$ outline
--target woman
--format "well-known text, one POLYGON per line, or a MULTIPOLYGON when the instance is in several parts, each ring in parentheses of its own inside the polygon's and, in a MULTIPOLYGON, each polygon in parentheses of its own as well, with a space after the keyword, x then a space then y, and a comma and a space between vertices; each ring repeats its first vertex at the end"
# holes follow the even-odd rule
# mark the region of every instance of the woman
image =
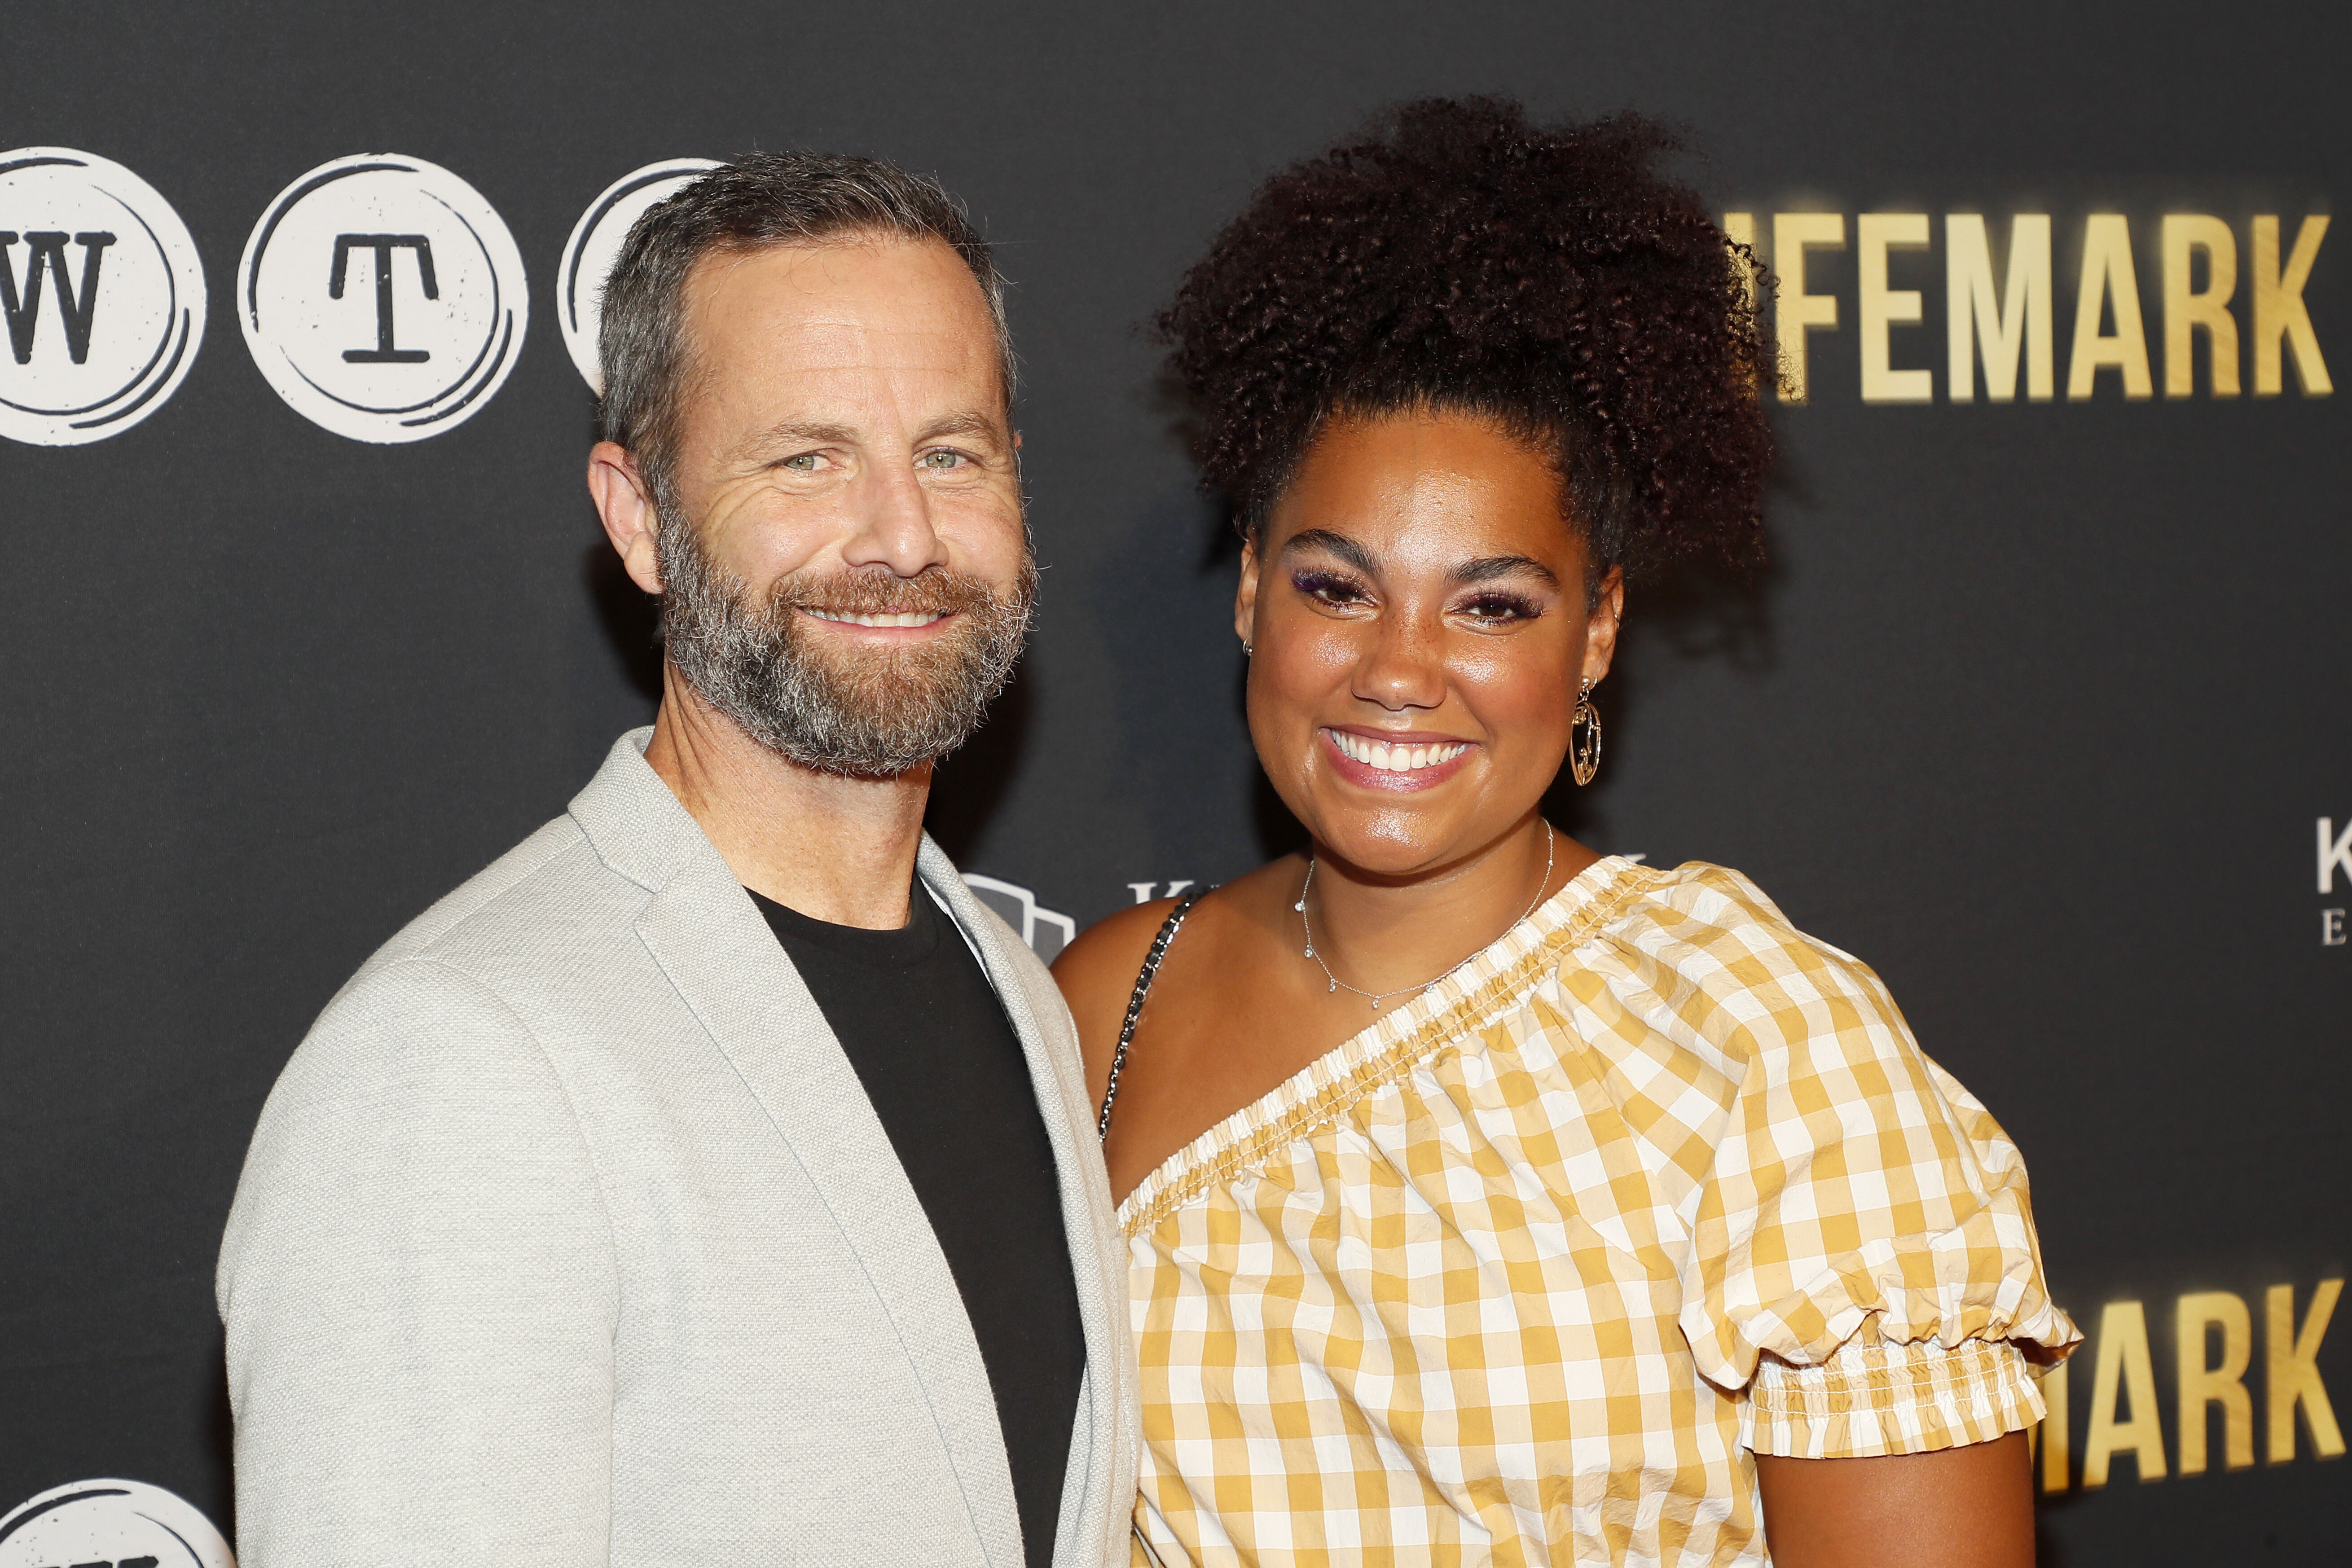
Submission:
POLYGON ((1086 1043, 1130 1254, 1148 1446, 1137 1523, 1139 1562, 1762 1563, 1782 1564, 2024 1564, 2032 1552, 2024 1430, 2042 1411, 2031 1373, 2078 1338, 2046 1295, 2019 1154, 1985 1110, 1921 1054, 1874 973, 1801 932, 1739 874, 1700 863, 1663 871, 1594 854, 1546 824, 1538 805, 1564 760, 1587 783, 1601 753, 1593 690, 1611 668, 1628 574, 1692 555, 1753 559, 1770 442, 1755 394, 1771 349, 1748 304, 1744 268, 1695 198, 1654 174, 1663 138, 1635 119, 1537 130, 1507 103, 1414 104, 1354 143, 1277 175, 1189 275, 1162 323, 1200 412, 1203 467, 1234 503, 1244 542, 1236 613, 1255 748, 1312 846, 1202 896, 1144 906, 1090 930, 1056 964, 1086 1043))

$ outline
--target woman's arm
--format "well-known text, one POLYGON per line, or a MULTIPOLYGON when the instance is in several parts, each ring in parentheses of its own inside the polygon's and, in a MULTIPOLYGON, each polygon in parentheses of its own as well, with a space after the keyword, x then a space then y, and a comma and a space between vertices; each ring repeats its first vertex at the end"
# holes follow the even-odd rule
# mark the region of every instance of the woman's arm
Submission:
POLYGON ((1774 1568, 2032 1568, 2034 1557, 2033 1511, 2028 1443, 2021 1431, 1992 1441, 1917 1455, 1854 1458, 1809 1459, 1759 1456, 1757 1466, 1768 1544, 1774 1568))

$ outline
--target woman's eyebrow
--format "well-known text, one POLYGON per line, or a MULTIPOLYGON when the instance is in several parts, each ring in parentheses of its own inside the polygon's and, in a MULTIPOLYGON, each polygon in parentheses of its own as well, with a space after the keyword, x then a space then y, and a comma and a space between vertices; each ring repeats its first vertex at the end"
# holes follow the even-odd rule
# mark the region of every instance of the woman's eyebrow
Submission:
POLYGON ((1334 556, 1356 570, 1369 575, 1377 575, 1378 568, 1374 558, 1365 547, 1353 539, 1328 530, 1309 529, 1294 535, 1285 542, 1282 552, 1285 556, 1308 550, 1318 550, 1334 556))
POLYGON ((1535 559, 1520 555, 1500 555, 1475 559, 1455 568, 1450 574, 1454 582, 1465 584, 1481 583, 1517 575, 1532 576, 1547 587, 1558 587, 1558 577, 1552 570, 1535 559))

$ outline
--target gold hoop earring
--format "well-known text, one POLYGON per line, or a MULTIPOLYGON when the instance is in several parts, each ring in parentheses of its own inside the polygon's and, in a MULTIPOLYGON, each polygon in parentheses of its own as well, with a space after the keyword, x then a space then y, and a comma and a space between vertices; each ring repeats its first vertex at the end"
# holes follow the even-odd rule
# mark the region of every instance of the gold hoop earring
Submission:
POLYGON ((1597 774, 1601 750, 1601 725, 1597 710, 1589 699, 1595 682, 1588 679, 1581 683, 1572 715, 1570 760, 1572 775, 1579 786, 1588 786, 1597 774))

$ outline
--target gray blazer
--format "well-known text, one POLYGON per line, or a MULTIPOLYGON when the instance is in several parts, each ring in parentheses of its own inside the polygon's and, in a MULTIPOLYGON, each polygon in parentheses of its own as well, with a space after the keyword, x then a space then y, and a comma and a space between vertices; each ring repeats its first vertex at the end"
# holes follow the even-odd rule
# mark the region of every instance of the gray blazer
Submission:
MULTIPOLYGON (((643 760, 643 730, 623 738, 569 810, 430 910, 373 957, 326 1008, 269 1096, 239 1184, 216 1278, 236 1425, 237 1547, 244 1568, 835 1563, 1017 1566, 1024 1548, 989 1378, 949 1267, 856 1074, 765 922, 698 826, 643 760)), ((1136 1482, 1137 1398, 1122 1259, 1072 1024, 1043 963, 971 895, 941 850, 925 839, 918 874, 973 947, 1024 1045, 1055 1154, 1089 1357, 1061 1505, 1056 1568, 1124 1563, 1136 1482)))

